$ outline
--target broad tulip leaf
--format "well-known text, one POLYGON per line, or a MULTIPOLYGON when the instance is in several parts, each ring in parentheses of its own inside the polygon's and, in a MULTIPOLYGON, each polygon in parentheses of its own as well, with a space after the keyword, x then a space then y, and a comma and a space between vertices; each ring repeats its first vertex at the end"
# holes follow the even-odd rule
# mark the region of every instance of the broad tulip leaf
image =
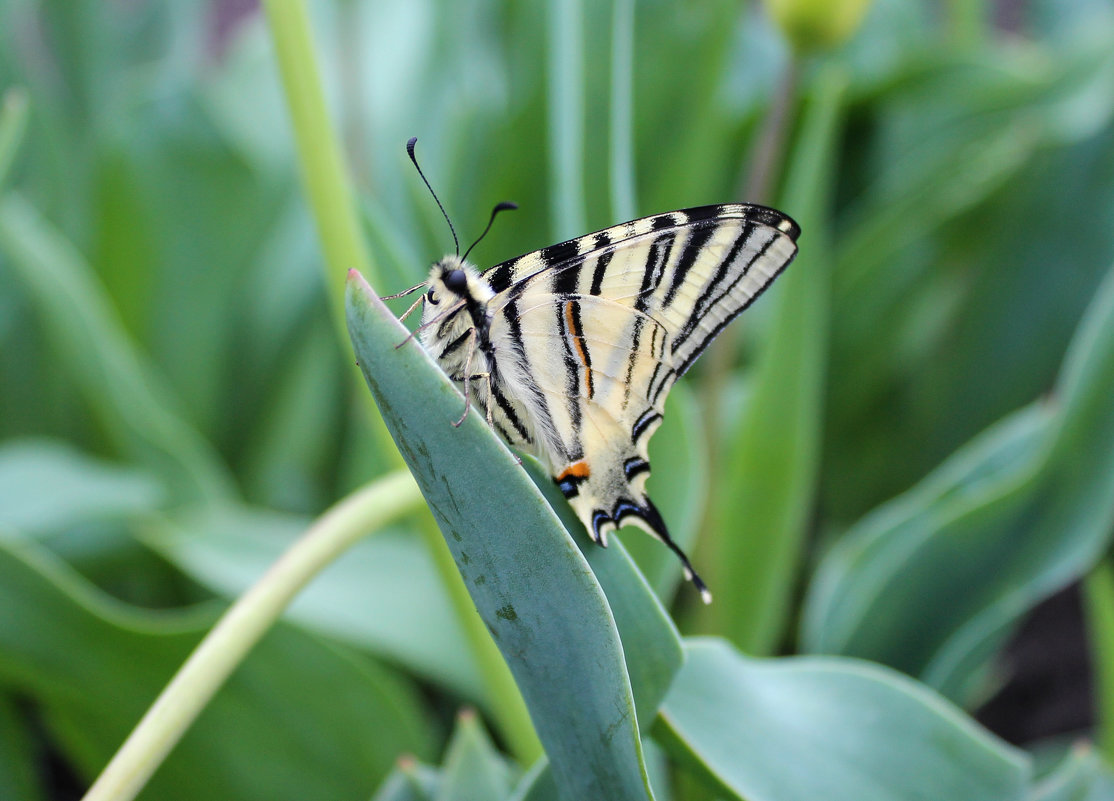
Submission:
POLYGON ((1028 777, 1028 762, 1023 754, 986 733, 959 711, 919 684, 893 671, 849 659, 807 657, 780 659, 746 658, 723 640, 697 637, 686 642, 687 659, 663 707, 659 739, 676 758, 687 763, 729 797, 754 801, 930 801, 943 798, 970 801, 1022 801, 1028 777))
POLYGON ((358 273, 349 274, 347 298, 348 323, 359 364, 386 423, 416 479, 444 535, 472 597, 521 690, 563 797, 582 799, 643 799, 652 797, 644 767, 633 696, 618 630, 603 592, 579 548, 516 460, 476 412, 468 415, 459 429, 451 424, 462 412, 463 397, 382 303, 358 273))
MULTIPOLYGON (((290 628, 280 625, 264 638, 227 682, 154 776, 139 798, 173 801, 208 797, 263 800, 366 797, 402 751, 428 756, 433 738, 414 689, 402 678, 290 628)), ((129 606, 104 595, 33 541, 0 541, 0 684, 35 700, 45 725, 80 777, 92 780, 217 617, 212 605, 186 612, 155 613, 129 606)))

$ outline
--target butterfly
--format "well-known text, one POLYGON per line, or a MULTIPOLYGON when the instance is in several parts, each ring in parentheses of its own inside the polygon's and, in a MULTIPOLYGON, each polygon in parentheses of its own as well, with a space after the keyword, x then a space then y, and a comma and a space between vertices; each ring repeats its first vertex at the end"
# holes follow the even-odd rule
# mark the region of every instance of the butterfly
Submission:
MULTIPOLYGON (((800 228, 788 215, 760 205, 725 204, 686 209, 633 220, 505 261, 480 274, 463 256, 447 255, 432 266, 421 296, 422 316, 417 331, 422 344, 507 443, 540 459, 595 543, 606 547, 609 532, 630 523, 656 537, 675 553, 706 604, 712 596, 647 495, 648 442, 660 424, 668 391, 726 325, 747 308, 795 258, 800 228)), ((510 207, 514 204, 498 204, 490 217, 510 207)), ((417 167, 412 139, 407 148, 417 167)))

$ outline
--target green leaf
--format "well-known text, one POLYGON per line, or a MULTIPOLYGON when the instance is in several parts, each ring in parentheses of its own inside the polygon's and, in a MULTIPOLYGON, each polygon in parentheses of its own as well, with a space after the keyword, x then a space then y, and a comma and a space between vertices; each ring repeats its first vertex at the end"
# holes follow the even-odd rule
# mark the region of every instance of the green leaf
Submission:
MULTIPOLYGON (((453 612, 427 551, 415 536, 393 527, 362 538, 316 578, 287 609, 286 619, 401 663, 421 675, 479 702, 484 700, 476 668, 459 629, 453 626, 453 612), (389 610, 391 614, 369 614, 367 610, 389 610)), ((144 540, 199 583, 229 598, 240 597, 302 534, 310 521, 298 516, 241 506, 225 505, 217 509, 152 522, 144 531, 144 540)))
POLYGON ((831 551, 818 570, 807 602, 803 639, 808 649, 864 656, 901 668, 954 697, 967 697, 982 666, 1022 613, 1087 571, 1107 547, 1114 524, 1114 408, 1108 400, 1114 393, 1114 275, 1111 271, 1075 336, 1050 405, 1033 407, 1002 422, 971 442, 917 487, 854 526, 831 551))
MULTIPOLYGON (((608 548, 588 547, 584 554, 604 592, 622 642, 631 686, 634 696, 638 721, 642 729, 648 729, 656 717, 658 709, 683 661, 682 642, 673 622, 621 543, 614 543, 608 548)), ((532 459, 525 463, 536 485, 569 532, 582 533, 582 525, 550 477, 532 459)), ((647 537, 640 528, 636 536, 647 537)))
POLYGON ((582 0, 556 0, 548 4, 547 47, 548 111, 550 122, 549 172, 550 204, 552 215, 551 234, 554 241, 563 241, 584 233, 586 228, 584 180, 585 165, 584 154, 584 53, 585 21, 582 0))
POLYGON ((1114 183, 1104 179, 1114 167, 1114 133, 1108 121, 1114 106, 1108 88, 1114 78, 1114 29, 1101 14, 1083 34, 1055 49, 1033 44, 1018 49, 998 39, 976 53, 925 47, 924 22, 908 19, 902 32, 878 30, 873 38, 861 38, 860 77, 878 86, 852 116, 858 124, 841 157, 841 193, 847 202, 837 205, 830 369, 822 506, 835 524, 843 527, 882 501, 909 488, 977 432, 1047 390, 1072 331, 1114 255, 1114 242, 1101 222, 1114 213, 1114 183), (878 65, 878 47, 905 52, 906 67, 888 73, 878 65), (1071 265, 1072 281, 1048 267, 1052 263, 1071 265), (1040 220, 1040 225, 1018 226, 1025 219, 1040 220))
POLYGON ((52 440, 9 441, 0 447, 0 528, 7 528, 14 532, 35 535, 55 532, 73 524, 90 520, 118 518, 154 510, 164 502, 164 491, 159 482, 145 472, 93 459, 64 442, 52 440))
POLYGON ((1114 571, 1108 558, 1099 562, 1085 580, 1083 586, 1093 687, 1093 701, 1096 719, 1093 737, 1108 760, 1114 758, 1114 571))
POLYGON ((406 756, 400 758, 396 767, 372 797, 372 801, 433 801, 441 781, 440 773, 437 769, 417 763, 412 757, 406 756))
POLYGON ((678 760, 684 761, 729 797, 757 801, 925 801, 929 799, 963 799, 967 801, 1007 801, 1023 798, 1029 765, 1023 754, 989 735, 937 696, 899 674, 866 663, 830 658, 799 658, 764 660, 745 657, 721 640, 701 638, 686 641, 687 659, 662 710, 661 725, 654 734, 678 760))
MULTIPOLYGON (((400 751, 428 755, 433 741, 413 687, 396 675, 281 625, 265 637, 216 697, 149 783, 141 799, 195 799, 206 796, 243 799, 301 799, 309 797, 361 797, 388 771, 400 751)), ((0 682, 3 686, 35 699, 52 740, 82 777, 90 778, 100 769, 217 616, 212 606, 181 613, 149 613, 106 597, 32 542, 0 542, 0 682)))
POLYGON ((1114 775, 1094 751, 1085 745, 1080 745, 1072 750, 1069 754, 1051 774, 1043 778, 1033 789, 1029 797, 1029 801, 1114 801, 1114 775))
POLYGON ((474 713, 466 710, 458 716, 457 725, 446 751, 440 785, 433 801, 491 801, 504 798, 509 794, 513 775, 512 769, 499 754, 474 713))
POLYGON ((23 282, 54 347, 60 367, 72 375, 90 405, 122 451, 147 464, 153 472, 164 477, 173 495, 196 500, 227 497, 230 491, 228 472, 206 441, 177 414, 159 380, 132 345, 114 313, 111 303, 90 267, 69 242, 20 197, 11 192, 0 200, 0 247, 23 282))
POLYGON ((510 797, 511 801, 561 801, 561 797, 554 781, 552 771, 549 770, 548 761, 543 757, 522 778, 510 797))
POLYGON ((4 189, 11 166, 15 159, 25 131, 28 113, 28 94, 23 88, 11 87, 5 90, 0 100, 0 192, 4 189))
MULTIPOLYGON (((897 596, 903 582, 895 580, 895 574, 908 571, 920 563, 916 553, 928 547, 945 520, 977 504, 986 505, 1033 476, 1051 424, 1050 410, 1040 406, 1031 406, 1007 418, 967 444, 916 487, 871 513, 844 534, 825 556, 813 577, 802 618, 802 647, 808 651, 842 653, 885 648, 886 635, 880 630, 893 630, 918 600, 915 588, 909 597, 897 596), (874 627, 879 626, 878 639, 874 637, 874 627), (868 614, 872 623, 864 623, 868 614)), ((926 583, 939 563, 924 565, 926 583)), ((910 659, 909 644, 901 646, 910 659)))
POLYGON ((813 107, 802 123, 802 135, 789 161, 794 165, 786 180, 783 207, 802 224, 799 256, 771 291, 771 329, 753 373, 748 400, 735 438, 721 451, 725 456, 711 503, 714 558, 712 580, 718 603, 709 611, 718 629, 749 653, 768 653, 776 648, 784 629, 814 498, 819 459, 829 297, 824 220, 846 76, 835 67, 820 74, 813 107))
POLYGON ((37 753, 33 742, 32 727, 17 707, 16 699, 0 692, 0 797, 8 801, 45 801, 47 794, 35 769, 37 753))
POLYGON ((397 348, 409 335, 355 271, 348 285, 349 328, 361 367, 382 414, 442 530, 473 599, 516 680, 563 795, 580 799, 631 799, 652 797, 645 777, 633 696, 616 625, 604 595, 582 554, 516 460, 477 414, 470 414, 459 428, 452 426, 464 400, 415 341, 397 348))

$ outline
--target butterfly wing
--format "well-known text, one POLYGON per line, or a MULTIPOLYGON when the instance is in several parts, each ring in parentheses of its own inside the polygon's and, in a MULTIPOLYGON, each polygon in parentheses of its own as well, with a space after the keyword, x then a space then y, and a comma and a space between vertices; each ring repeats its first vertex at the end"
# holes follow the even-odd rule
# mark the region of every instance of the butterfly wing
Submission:
POLYGON ((748 205, 719 205, 642 218, 538 251, 494 267, 483 275, 496 294, 491 303, 491 341, 498 356, 499 379, 520 402, 538 435, 535 447, 592 537, 605 544, 608 531, 630 521, 663 540, 680 556, 691 578, 688 561, 670 538, 661 517, 646 495, 644 485, 649 474, 648 441, 659 424, 668 391, 728 322, 744 310, 794 258, 799 229, 791 219, 769 208, 748 205))

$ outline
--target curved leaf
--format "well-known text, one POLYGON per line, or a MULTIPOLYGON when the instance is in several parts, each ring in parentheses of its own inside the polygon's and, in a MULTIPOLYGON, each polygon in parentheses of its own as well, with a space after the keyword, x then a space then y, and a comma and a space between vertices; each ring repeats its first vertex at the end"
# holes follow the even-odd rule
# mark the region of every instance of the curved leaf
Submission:
MULTIPOLYGON (((409 683, 366 660, 359 660, 288 627, 279 626, 262 640, 218 694, 155 775, 139 798, 181 800, 209 797, 271 800, 316 797, 364 797, 378 778, 386 775, 400 751, 429 754, 433 737, 409 683)), ((0 542, 0 683, 34 699, 54 740, 81 776, 90 777, 100 770, 155 696, 214 621, 216 609, 210 606, 183 613, 150 613, 106 597, 33 542, 0 542)))
POLYGON ((473 712, 465 710, 458 716, 457 725, 446 751, 440 785, 433 801, 479 801, 484 798, 499 801, 509 794, 514 776, 511 768, 499 754, 473 712))
MULTIPOLYGON (((623 645, 627 668, 635 700, 637 719, 642 729, 649 729, 676 673, 683 661, 683 648, 680 636, 673 622, 621 542, 614 542, 606 549, 589 544, 584 554, 605 593, 623 645)), ((582 525, 551 479, 533 459, 525 463, 536 485, 569 532, 581 533, 582 525)), ((649 540, 645 532, 638 530, 636 535, 649 540)), ((678 562, 672 554, 668 554, 672 562, 678 562)), ((661 551, 667 551, 654 541, 661 551)))
POLYGON ((475 412, 458 428, 451 423, 459 415, 463 397, 413 340, 397 348, 409 335, 356 272, 350 271, 347 298, 349 328, 360 366, 384 419, 427 500, 480 613, 507 662, 522 693, 562 794, 577 799, 632 799, 652 797, 645 774, 632 691, 615 621, 589 564, 513 456, 475 412))
POLYGON ((1083 744, 1073 749, 1057 768, 1040 782, 1033 790, 1028 801, 1114 801, 1114 775, 1098 756, 1089 746, 1083 744))
POLYGON ((165 479, 171 492, 182 499, 207 501, 231 496, 231 479, 227 469, 209 443, 175 411, 167 390, 131 343, 94 271, 66 239, 20 196, 13 192, 0 199, 0 249, 10 257, 8 262, 25 285, 64 368, 72 376, 118 446, 165 479))
POLYGON ((806 648, 862 656, 901 668, 956 698, 970 692, 978 671, 1024 611, 1087 571, 1105 550, 1114 528, 1114 349, 1114 271, 1106 279, 1072 342, 1050 407, 1035 406, 995 426, 961 450, 918 487, 866 518, 849 532, 823 561, 807 602, 804 633, 806 648))
POLYGON ((52 440, 7 441, 0 449, 0 526, 9 527, 16 532, 34 535, 53 532, 73 523, 152 511, 161 505, 165 494, 161 485, 149 474, 139 470, 115 465, 91 458, 64 442, 52 440))
POLYGON ((1024 796, 1029 764, 1021 753, 989 735, 937 696, 900 674, 861 662, 830 658, 753 659, 743 656, 722 640, 697 638, 685 642, 688 657, 663 707, 660 727, 655 732, 675 758, 687 762, 721 791, 748 801, 923 801, 960 798, 966 801, 1020 801, 1024 796))
MULTIPOLYGON (((428 679, 441 683, 479 703, 484 698, 476 667, 460 630, 452 626, 453 615, 450 602, 439 584, 429 554, 418 539, 394 528, 360 539, 299 594, 284 614, 286 619, 396 661, 428 679), (391 610, 389 614, 369 614, 369 610, 391 610)), ((294 515, 230 504, 199 513, 154 521, 143 530, 143 539, 196 581, 226 597, 235 598, 247 591, 304 531, 309 521, 294 515)))

